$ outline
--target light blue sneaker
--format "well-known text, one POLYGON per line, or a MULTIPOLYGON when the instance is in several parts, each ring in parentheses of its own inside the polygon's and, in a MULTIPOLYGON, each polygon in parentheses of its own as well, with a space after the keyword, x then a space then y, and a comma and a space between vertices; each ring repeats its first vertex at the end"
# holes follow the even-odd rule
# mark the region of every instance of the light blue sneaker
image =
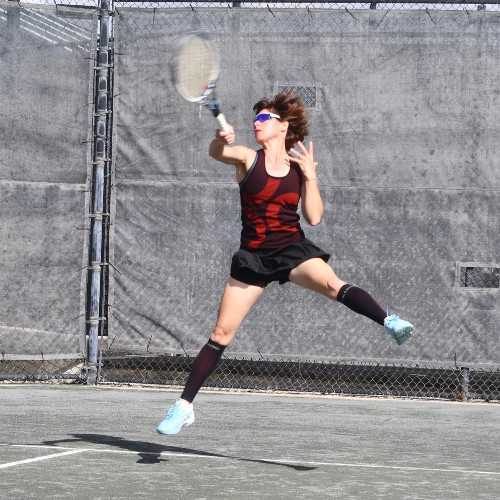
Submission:
POLYGON ((396 341, 399 346, 406 341, 412 334, 413 329, 413 325, 406 321, 401 319, 396 315, 393 314, 385 319, 384 324, 386 330, 396 341))
POLYGON ((187 427, 194 423, 195 419, 192 404, 190 409, 181 408, 181 399, 177 399, 176 403, 168 410, 166 417, 162 420, 157 428, 157 432, 161 434, 173 435, 178 433, 184 425, 187 427))

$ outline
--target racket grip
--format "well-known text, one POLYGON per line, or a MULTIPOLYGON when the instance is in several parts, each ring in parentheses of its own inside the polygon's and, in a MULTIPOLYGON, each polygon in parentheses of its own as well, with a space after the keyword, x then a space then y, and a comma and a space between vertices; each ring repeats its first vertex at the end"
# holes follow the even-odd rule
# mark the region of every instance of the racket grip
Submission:
POLYGON ((217 122, 221 130, 226 131, 228 130, 228 124, 223 114, 224 113, 219 113, 216 117, 217 122))

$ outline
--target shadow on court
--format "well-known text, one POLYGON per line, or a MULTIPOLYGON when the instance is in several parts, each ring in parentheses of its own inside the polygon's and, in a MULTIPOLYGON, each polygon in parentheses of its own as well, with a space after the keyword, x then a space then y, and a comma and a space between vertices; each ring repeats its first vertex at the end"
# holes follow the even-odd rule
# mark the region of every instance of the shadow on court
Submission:
POLYGON ((158 435, 155 428, 164 416, 162 409, 174 402, 178 394, 168 390, 153 389, 39 384, 0 384, 0 499, 167 499, 171 500, 232 499, 377 499, 462 500, 499 498, 500 484, 500 404, 378 399, 299 395, 294 396, 244 393, 200 392, 195 401, 196 422, 175 436, 158 435))
POLYGON ((160 445, 155 443, 148 442, 132 441, 118 437, 106 435, 92 434, 75 434, 73 439, 66 439, 50 441, 46 441, 43 443, 50 446, 65 445, 75 443, 86 443, 110 446, 130 451, 136 453, 140 458, 136 463, 147 464, 154 464, 169 461, 161 458, 162 453, 168 452, 176 454, 189 455, 194 455, 198 457, 205 457, 220 458, 237 461, 250 462, 286 467, 299 471, 306 471, 313 470, 317 467, 309 467, 276 462, 268 460, 236 457, 186 448, 160 445))

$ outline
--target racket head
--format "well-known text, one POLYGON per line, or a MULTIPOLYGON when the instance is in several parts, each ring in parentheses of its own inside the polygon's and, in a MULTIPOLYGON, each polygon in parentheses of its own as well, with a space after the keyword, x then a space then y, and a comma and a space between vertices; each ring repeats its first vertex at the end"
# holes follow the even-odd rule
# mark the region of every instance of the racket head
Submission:
POLYGON ((192 32, 181 37, 176 47, 171 69, 172 73, 172 81, 179 94, 186 100, 190 102, 201 102, 212 92, 219 74, 219 64, 218 53, 215 45, 211 39, 205 34, 197 32, 192 32))

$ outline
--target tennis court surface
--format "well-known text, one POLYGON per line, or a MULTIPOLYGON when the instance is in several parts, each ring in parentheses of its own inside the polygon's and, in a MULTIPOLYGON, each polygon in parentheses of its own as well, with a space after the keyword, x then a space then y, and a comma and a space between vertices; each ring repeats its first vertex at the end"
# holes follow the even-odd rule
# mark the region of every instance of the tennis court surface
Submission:
POLYGON ((413 400, 400 400, 243 393, 201 392, 195 401, 196 423, 176 436, 161 436, 154 430, 164 415, 161 411, 174 401, 178 393, 162 389, 75 386, 77 385, 1 384, 0 389, 0 498, 172 499, 265 498, 309 499, 324 498, 355 499, 495 499, 500 497, 500 404, 466 403, 413 400))

